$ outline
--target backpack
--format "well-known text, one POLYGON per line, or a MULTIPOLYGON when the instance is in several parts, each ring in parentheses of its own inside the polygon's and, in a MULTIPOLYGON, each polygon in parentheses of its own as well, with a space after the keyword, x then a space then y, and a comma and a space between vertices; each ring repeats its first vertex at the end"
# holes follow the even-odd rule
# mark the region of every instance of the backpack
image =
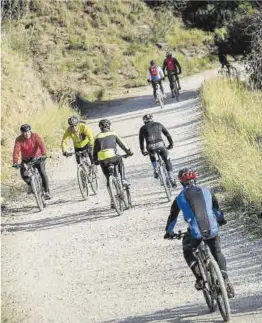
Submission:
POLYGON ((151 74, 151 76, 158 76, 158 73, 157 66, 155 65, 153 66, 149 69, 151 74))
POLYGON ((172 56, 171 58, 167 58, 166 61, 167 65, 167 69, 168 71, 172 71, 176 69, 176 67, 174 63, 174 59, 172 56))

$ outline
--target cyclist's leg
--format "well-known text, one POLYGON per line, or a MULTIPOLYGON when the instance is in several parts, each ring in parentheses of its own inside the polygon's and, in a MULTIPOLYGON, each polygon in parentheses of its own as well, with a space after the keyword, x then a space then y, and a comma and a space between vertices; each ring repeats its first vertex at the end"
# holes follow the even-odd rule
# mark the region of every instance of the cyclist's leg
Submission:
MULTIPOLYGON (((26 170, 23 166, 21 169, 20 167, 20 173, 21 177, 28 186, 28 194, 31 194, 33 192, 30 184, 30 180, 29 176, 25 175, 26 170)), ((25 163, 24 161, 21 162, 25 163)))
MULTIPOLYGON (((80 158, 76 153, 75 157, 76 159, 76 163, 79 164, 80 164, 80 158)), ((80 148, 74 147, 75 153, 83 150, 81 149, 83 148, 80 148)))
MULTIPOLYGON (((171 93, 173 90, 173 85, 174 87, 173 81, 174 81, 172 73, 168 72, 168 77, 170 85, 170 87, 171 93)), ((172 96, 173 98, 173 94, 172 92, 172 96)))
POLYGON ((118 166, 119 174, 120 172, 121 179, 123 186, 127 186, 131 184, 130 183, 126 178, 125 169, 122 157, 121 156, 117 156, 116 155, 115 160, 113 163, 118 166))
POLYGON ((189 230, 188 231, 186 235, 184 235, 182 243, 183 247, 183 254, 187 264, 196 278, 196 283, 195 287, 200 290, 202 287, 201 282, 200 284, 201 279, 201 275, 198 266, 196 258, 194 256, 193 252, 193 248, 197 247, 201 241, 197 239, 193 238, 189 230))
POLYGON ((228 277, 227 272, 226 260, 221 250, 220 242, 220 238, 219 234, 214 238, 206 240, 206 242, 208 245, 213 256, 217 262, 221 271, 223 277, 226 278, 228 277))
POLYGON ((91 163, 93 166, 94 164, 93 156, 92 149, 91 143, 90 145, 89 143, 85 146, 91 163))
POLYGON ((181 90, 181 87, 179 78, 177 72, 175 75, 176 81, 178 85, 178 89, 181 90))
POLYGON ((225 281, 228 297, 234 297, 235 294, 234 289, 234 288, 228 277, 226 261, 225 257, 221 250, 220 242, 220 238, 219 233, 215 238, 211 239, 210 239, 206 241, 208 245, 213 256, 217 262, 221 271, 223 277, 225 281))
POLYGON ((168 152, 168 151, 164 145, 162 148, 159 148, 159 153, 165 163, 169 178, 171 182, 173 187, 176 185, 175 178, 174 180, 173 167, 171 161, 170 156, 168 152))
POLYGON ((156 171, 156 160, 155 155, 153 150, 148 147, 147 148, 147 152, 148 150, 150 160, 154 170, 154 178, 156 178, 157 180, 158 176, 158 175, 156 171))
POLYGON ((46 193, 49 193, 49 181, 46 173, 45 166, 45 161, 43 161, 40 163, 35 165, 35 166, 37 169, 41 177, 44 189, 46 193))
POLYGON ((156 101, 156 84, 153 80, 152 82, 153 94, 153 95, 156 101))
POLYGON ((159 81, 160 88, 165 98, 165 94, 162 80, 161 78, 159 81))

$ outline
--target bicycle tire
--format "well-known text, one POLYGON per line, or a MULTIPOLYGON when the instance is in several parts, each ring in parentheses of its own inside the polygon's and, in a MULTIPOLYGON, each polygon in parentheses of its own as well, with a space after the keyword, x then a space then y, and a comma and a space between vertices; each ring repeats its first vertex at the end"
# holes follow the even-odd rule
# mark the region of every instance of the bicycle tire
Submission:
POLYGON ((119 216, 123 214, 123 204, 121 196, 120 196, 121 194, 119 186, 117 182, 117 179, 112 175, 110 176, 109 177, 109 191, 111 199, 111 200, 113 203, 116 211, 119 216))
POLYGON ((207 305, 211 313, 215 311, 216 310, 216 306, 215 301, 214 292, 212 283, 209 270, 203 262, 203 259, 202 261, 201 256, 199 256, 198 259, 197 259, 200 272, 201 275, 204 283, 204 287, 202 291, 207 305))
POLYGON ((97 195, 98 187, 98 181, 97 176, 93 169, 90 165, 86 166, 85 167, 86 171, 88 175, 87 177, 88 183, 89 183, 94 194, 95 195, 97 195))
POLYGON ((36 175, 35 175, 31 177, 31 185, 36 201, 38 207, 40 212, 44 209, 44 207, 42 199, 39 194, 39 188, 40 188, 36 175))
POLYGON ((177 81, 174 79, 173 93, 178 103, 179 99, 179 92, 177 84, 177 81))
POLYGON ((133 208, 132 207, 132 200, 131 196, 130 189, 131 188, 127 187, 126 186, 125 191, 126 196, 127 200, 128 205, 127 203, 127 209, 133 208))
POLYGON ((169 202, 171 201, 171 193, 168 187, 167 188, 166 178, 163 168, 163 167, 161 164, 159 168, 159 172, 160 182, 162 178, 162 180, 166 195, 169 202))
POLYGON ((230 319, 231 315, 231 311, 229 301, 225 284, 224 279, 222 275, 218 265, 212 255, 210 255, 210 273, 213 285, 215 286, 216 292, 216 299, 218 306, 219 310, 224 321, 224 322, 228 322, 230 319))
POLYGON ((77 175, 78 183, 81 194, 85 201, 86 200, 88 199, 89 193, 88 183, 86 170, 81 164, 77 169, 77 175))

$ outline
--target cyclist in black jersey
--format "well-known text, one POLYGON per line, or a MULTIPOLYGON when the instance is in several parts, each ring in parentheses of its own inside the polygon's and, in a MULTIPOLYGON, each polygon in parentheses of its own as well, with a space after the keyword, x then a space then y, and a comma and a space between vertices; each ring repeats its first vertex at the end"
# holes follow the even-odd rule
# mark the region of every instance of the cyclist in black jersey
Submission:
POLYGON ((165 163, 168 174, 173 187, 176 187, 176 183, 174 179, 173 170, 169 154, 167 150, 172 149, 173 147, 173 141, 171 136, 167 129, 160 123, 153 121, 153 117, 151 114, 147 114, 143 117, 144 125, 140 129, 139 135, 140 149, 142 154, 146 156, 146 151, 149 153, 150 160, 154 169, 154 177, 158 179, 158 175, 156 171, 156 159, 154 153, 156 149, 160 152, 160 155, 165 163), (162 137, 162 133, 165 135, 170 145, 166 147, 162 137), (146 149, 145 151, 144 142, 146 140, 146 149))

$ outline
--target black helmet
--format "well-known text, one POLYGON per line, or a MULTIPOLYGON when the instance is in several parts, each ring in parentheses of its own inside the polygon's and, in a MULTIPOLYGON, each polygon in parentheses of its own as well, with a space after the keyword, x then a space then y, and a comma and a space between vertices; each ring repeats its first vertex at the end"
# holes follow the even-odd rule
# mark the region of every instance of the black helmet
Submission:
POLYGON ((143 119, 144 123, 149 123, 147 122, 153 121, 153 116, 151 114, 147 114, 143 116, 143 119))
POLYGON ((99 121, 99 128, 102 130, 109 130, 111 125, 111 124, 110 120, 106 119, 103 119, 99 121))
POLYGON ((31 131, 31 126, 28 124, 23 124, 22 126, 21 124, 20 130, 22 133, 26 132, 31 131))
POLYGON ((150 64, 152 66, 156 65, 156 63, 153 59, 152 61, 151 59, 150 64))
POLYGON ((169 50, 166 54, 167 57, 172 57, 172 52, 170 51, 169 50))
POLYGON ((76 126, 77 125, 79 121, 77 117, 75 116, 71 116, 68 120, 69 127, 70 126, 76 126))

